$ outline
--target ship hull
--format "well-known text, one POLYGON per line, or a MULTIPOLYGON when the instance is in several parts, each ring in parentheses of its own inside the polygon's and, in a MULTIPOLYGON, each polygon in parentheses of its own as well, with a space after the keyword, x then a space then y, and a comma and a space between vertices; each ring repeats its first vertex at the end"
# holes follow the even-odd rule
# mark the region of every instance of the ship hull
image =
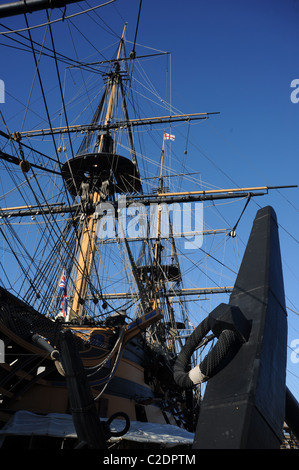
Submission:
POLYGON ((108 418, 117 412, 125 412, 130 420, 181 425, 178 408, 172 408, 167 400, 174 392, 171 372, 168 366, 145 345, 144 338, 135 337, 122 347, 116 347, 120 328, 110 328, 91 326, 69 326, 57 324, 28 309, 25 305, 6 291, 2 291, 2 301, 0 321, 0 338, 5 345, 5 362, 0 363, 0 418, 2 425, 9 420, 16 411, 25 410, 37 413, 70 413, 68 390, 61 363, 52 359, 50 355, 31 340, 33 333, 40 335, 55 346, 55 341, 61 328, 71 328, 77 340, 80 354, 97 407, 99 417, 108 418), (155 375, 155 371, 165 379, 163 384, 155 375), (84 342, 84 338, 91 341, 84 342))

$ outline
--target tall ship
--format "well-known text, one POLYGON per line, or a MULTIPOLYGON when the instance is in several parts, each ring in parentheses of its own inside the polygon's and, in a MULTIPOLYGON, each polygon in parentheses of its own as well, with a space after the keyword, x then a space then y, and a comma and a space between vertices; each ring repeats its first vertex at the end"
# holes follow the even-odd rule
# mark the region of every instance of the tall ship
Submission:
MULTIPOLYGON (((228 256, 232 253, 237 227, 248 205, 254 198, 269 197, 272 187, 219 188, 204 185, 198 173, 181 169, 188 157, 188 134, 192 124, 218 118, 218 110, 186 114, 176 110, 160 97, 144 71, 144 61, 168 56, 162 51, 142 51, 136 42, 138 20, 134 42, 127 42, 128 28, 125 23, 110 59, 83 53, 84 58, 63 52, 55 38, 56 30, 71 25, 78 29, 76 16, 98 18, 99 7, 110 8, 110 2, 72 14, 65 5, 73 2, 27 1, 0 6, 1 18, 24 14, 26 28, 13 31, 11 20, 4 32, 17 43, 16 47, 32 55, 33 82, 25 115, 18 128, 11 129, 1 112, 0 157, 2 190, 0 217, 1 244, 0 333, 3 359, 0 363, 0 416, 4 448, 19 434, 27 445, 35 437, 36 446, 44 447, 44 430, 49 423, 53 445, 76 446, 80 430, 80 410, 84 412, 84 397, 93 401, 85 407, 104 424, 101 447, 140 446, 192 446, 202 401, 210 378, 224 372, 230 353, 237 354, 241 342, 248 342, 255 320, 247 317, 237 297, 235 281, 239 274, 227 266, 218 249, 228 240, 228 256), (205 212, 221 203, 235 203, 235 224, 231 226, 210 226, 205 212), (171 158, 178 124, 186 126, 187 134, 183 165, 171 158), (213 275, 216 266, 229 273, 230 282, 220 284, 213 275), (35 10, 44 9, 45 25, 39 25, 36 33, 35 10), (213 307, 200 308, 198 300, 213 296, 213 307), (82 372, 86 386, 79 397, 75 391, 82 372), (116 430, 107 431, 107 423, 116 426, 116 430), (221 326, 224 318, 233 327, 221 326), (196 334, 190 351, 185 349, 196 334), (52 98, 52 85, 58 97, 52 98), (236 322, 236 310, 242 312, 236 322), (35 123, 27 129, 27 121, 35 123), (198 282, 198 270, 202 281, 198 282)), ((94 35, 93 39, 96 51, 102 38, 94 35)), ((86 437, 83 444, 92 446, 86 437)))

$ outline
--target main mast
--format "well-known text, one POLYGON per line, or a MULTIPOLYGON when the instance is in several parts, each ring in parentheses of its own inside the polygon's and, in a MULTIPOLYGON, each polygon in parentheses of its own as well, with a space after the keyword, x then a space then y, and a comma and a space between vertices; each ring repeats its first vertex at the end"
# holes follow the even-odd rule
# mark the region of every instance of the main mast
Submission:
MULTIPOLYGON (((100 136, 96 155, 84 155, 84 159, 88 160, 89 164, 87 169, 84 161, 79 156, 79 164, 77 167, 77 176, 82 168, 89 172, 87 179, 83 179, 80 186, 81 200, 91 203, 94 208, 111 193, 111 189, 114 157, 111 138, 109 133, 102 133, 100 136), (93 168, 93 174, 90 173, 90 164, 93 168), (101 163, 101 156, 103 160, 101 163)), ((93 212, 85 215, 85 219, 83 223, 81 236, 79 240, 78 247, 79 254, 77 264, 77 270, 72 307, 73 314, 77 316, 81 316, 86 295, 94 258, 96 243, 96 228, 97 222, 93 212)), ((118 85, 120 80, 119 67, 119 61, 123 45, 126 28, 125 24, 117 53, 115 69, 110 75, 105 95, 109 97, 104 124, 106 127, 112 119, 113 115, 118 85)))

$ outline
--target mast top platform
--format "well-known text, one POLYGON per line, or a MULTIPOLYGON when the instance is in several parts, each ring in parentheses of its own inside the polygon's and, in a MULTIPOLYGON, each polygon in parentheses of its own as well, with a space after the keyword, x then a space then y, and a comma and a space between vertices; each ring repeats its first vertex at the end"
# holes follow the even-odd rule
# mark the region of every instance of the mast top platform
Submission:
POLYGON ((114 191, 118 193, 136 193, 141 191, 141 182, 136 165, 129 159, 114 153, 109 153, 101 152, 99 153, 91 153, 78 155, 64 163, 62 167, 62 175, 69 191, 73 196, 77 196, 81 192, 84 185, 89 186, 88 192, 100 192, 105 181, 113 182, 114 186, 114 191))

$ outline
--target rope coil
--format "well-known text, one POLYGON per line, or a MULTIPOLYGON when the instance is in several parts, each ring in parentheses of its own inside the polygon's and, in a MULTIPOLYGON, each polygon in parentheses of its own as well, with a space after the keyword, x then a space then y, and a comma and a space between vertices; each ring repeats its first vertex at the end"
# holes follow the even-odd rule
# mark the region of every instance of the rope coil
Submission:
POLYGON ((205 357, 200 364, 196 365, 193 369, 188 370, 190 359, 193 353, 197 348, 211 329, 210 320, 210 315, 201 322, 189 337, 179 354, 174 366, 173 373, 174 379, 176 383, 180 388, 185 389, 191 388, 200 383, 205 382, 219 371, 223 366, 224 360, 229 358, 230 354, 236 351, 236 349, 242 342, 238 333, 232 329, 223 329, 219 334, 217 343, 205 357))

